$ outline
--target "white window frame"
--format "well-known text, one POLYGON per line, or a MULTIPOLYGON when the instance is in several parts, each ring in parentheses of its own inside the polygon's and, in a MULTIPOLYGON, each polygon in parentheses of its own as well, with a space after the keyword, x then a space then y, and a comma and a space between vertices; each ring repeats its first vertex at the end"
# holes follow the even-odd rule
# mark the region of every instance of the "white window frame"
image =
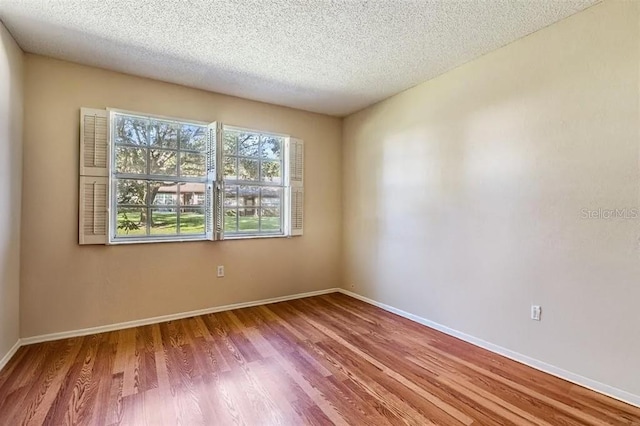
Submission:
MULTIPOLYGON (((203 178, 154 175, 128 174, 117 173, 115 164, 116 160, 116 148, 114 127, 116 115, 121 115, 148 120, 159 120, 179 124, 195 125, 205 127, 210 127, 212 123, 159 115, 142 113, 118 109, 108 108, 109 118, 109 191, 108 195, 109 215, 109 228, 108 243, 113 245, 120 244, 143 243, 199 241, 211 239, 212 230, 206 228, 209 221, 207 219, 207 205, 202 206, 205 212, 205 232, 200 234, 155 235, 135 236, 117 236, 118 229, 117 212, 117 179, 126 179, 143 180, 148 182, 162 180, 169 182, 188 183, 205 183, 205 192, 215 184, 215 176, 209 174, 203 178)), ((180 209, 180 200, 178 195, 176 210, 180 209)), ((147 216, 151 208, 145 204, 143 208, 147 209, 147 216)), ((207 198, 212 199, 213 193, 208 198, 205 193, 205 205, 207 198)), ((151 150, 151 146, 147 144, 144 149, 151 150)), ((180 151, 179 147, 168 150, 180 151)), ((202 155, 208 156, 208 152, 203 152, 202 155)), ((147 168, 149 162, 147 154, 147 168)))
MULTIPOLYGON (((224 233, 224 239, 269 238, 288 237, 288 214, 287 216, 289 194, 287 188, 287 175, 288 169, 287 164, 289 135, 243 127, 231 125, 221 124, 221 130, 218 147, 220 153, 219 160, 221 165, 220 169, 219 177, 223 190, 221 218, 224 232, 224 222, 225 216, 224 196, 227 185, 267 187, 278 187, 281 191, 280 218, 280 230, 276 232, 244 232, 224 233), (224 176, 224 134, 225 130, 240 132, 257 134, 259 137, 265 135, 284 139, 281 149, 282 153, 280 158, 281 180, 280 184, 276 184, 272 182, 264 182, 260 179, 262 175, 260 164, 258 166, 258 181, 246 181, 238 179, 232 179, 226 180, 224 176)), ((234 157, 238 160, 236 164, 236 172, 239 171, 239 159, 244 157, 237 155, 237 151, 234 157)), ((238 210, 243 207, 237 206, 234 208, 238 210)), ((260 228, 261 217, 258 224, 260 228)), ((262 205, 258 208, 262 209, 262 205)))
MULTIPOLYGON (((107 141, 108 163, 108 190, 107 200, 108 212, 108 233, 105 244, 120 245, 118 244, 200 241, 207 240, 232 240, 291 237, 290 211, 291 189, 288 176, 290 166, 289 149, 291 137, 285 134, 219 123, 211 123, 180 118, 144 113, 112 108, 107 108, 108 128, 107 141), (233 181, 234 185, 281 187, 280 218, 280 232, 252 232, 224 233, 224 139, 223 135, 224 129, 277 137, 283 139, 281 159, 281 183, 254 181, 233 181), (187 124, 208 127, 213 146, 208 146, 207 151, 202 153, 207 157, 207 179, 186 177, 116 173, 116 148, 114 127, 116 115, 124 115, 136 118, 167 121, 179 124, 187 124), (196 234, 126 236, 118 236, 117 203, 117 179, 132 179, 149 181, 192 182, 205 183, 205 234, 196 234), (215 163, 212 171, 211 162, 215 163)), ((180 208, 178 196, 176 209, 180 208)), ((149 207, 146 203, 144 207, 149 213, 149 207)), ((148 143, 145 149, 152 149, 148 143)), ((178 145, 176 152, 181 151, 178 145)))

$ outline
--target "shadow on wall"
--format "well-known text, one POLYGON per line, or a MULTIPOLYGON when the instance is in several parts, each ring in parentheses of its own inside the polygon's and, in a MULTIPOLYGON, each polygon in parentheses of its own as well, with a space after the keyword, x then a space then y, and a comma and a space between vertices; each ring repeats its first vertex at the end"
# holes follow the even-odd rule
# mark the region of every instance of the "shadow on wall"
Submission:
MULTIPOLYGON (((579 217, 579 206, 599 197, 605 201, 607 189, 599 191, 597 179, 616 179, 617 168, 601 164, 602 158, 589 151, 606 152, 609 141, 585 137, 584 141, 565 140, 565 134, 598 118, 599 107, 591 111, 563 109, 563 99, 578 96, 586 103, 600 94, 587 83, 593 80, 589 67, 575 50, 561 56, 550 58, 571 77, 571 81, 554 73, 509 74, 499 85, 487 85, 486 80, 504 74, 499 62, 461 80, 457 70, 394 97, 356 115, 351 153, 356 165, 353 173, 359 185, 351 203, 353 217, 362 227, 362 239, 354 253, 357 282, 366 288, 368 296, 414 312, 429 312, 428 318, 456 321, 444 304, 454 304, 461 298, 472 300, 481 292, 496 291, 495 308, 509 310, 522 286, 533 292, 543 283, 550 285, 557 281, 576 281, 576 275, 551 279, 540 274, 546 264, 555 269, 568 262, 578 265, 586 258, 575 258, 575 251, 590 243, 585 236, 598 231, 592 223, 587 230, 579 217), (410 301, 402 300, 401 293, 414 295, 410 301), (548 112, 559 108, 563 114, 554 115, 548 112)), ((588 258, 589 263, 600 262, 606 267, 604 258, 588 258)))
POLYGON ((15 344, 19 337, 19 304, 20 244, 21 180, 22 172, 22 121, 23 105, 21 51, 15 44, 0 22, 0 196, 0 359, 15 344))

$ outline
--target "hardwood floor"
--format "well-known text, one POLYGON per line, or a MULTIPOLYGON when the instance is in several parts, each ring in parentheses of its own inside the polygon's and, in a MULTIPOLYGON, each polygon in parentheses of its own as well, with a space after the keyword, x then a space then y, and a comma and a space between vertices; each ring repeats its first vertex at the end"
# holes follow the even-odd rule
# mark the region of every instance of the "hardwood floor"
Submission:
POLYGON ((640 424, 640 409, 620 402, 527 367, 336 292, 329 295, 219 313, 143 327, 22 347, 0 374, 0 425, 34 424, 221 425, 330 424, 373 425, 403 424, 424 425, 527 425, 640 424))

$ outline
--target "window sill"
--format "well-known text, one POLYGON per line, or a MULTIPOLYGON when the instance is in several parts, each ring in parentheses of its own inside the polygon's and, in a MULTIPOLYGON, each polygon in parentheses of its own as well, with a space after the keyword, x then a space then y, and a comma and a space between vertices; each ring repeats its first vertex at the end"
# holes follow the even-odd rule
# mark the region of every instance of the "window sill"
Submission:
POLYGON ((291 236, 287 235, 283 235, 277 234, 275 235, 236 235, 228 236, 224 237, 224 239, 219 241, 239 240, 256 239, 282 238, 288 238, 291 236))
POLYGON ((191 238, 165 238, 143 239, 138 239, 134 238, 128 239, 119 239, 114 241, 110 241, 107 245, 111 245, 115 246, 120 245, 141 244, 160 243, 192 242, 203 241, 210 241, 214 242, 221 241, 244 240, 255 239, 284 238, 289 238, 292 236, 286 235, 281 235, 237 235, 227 236, 221 240, 209 240, 208 238, 199 236, 191 238))
POLYGON ((210 241, 204 236, 195 236, 197 237, 173 238, 152 238, 146 239, 130 238, 132 239, 124 238, 110 241, 107 245, 121 245, 138 244, 161 243, 185 242, 204 241, 210 241))

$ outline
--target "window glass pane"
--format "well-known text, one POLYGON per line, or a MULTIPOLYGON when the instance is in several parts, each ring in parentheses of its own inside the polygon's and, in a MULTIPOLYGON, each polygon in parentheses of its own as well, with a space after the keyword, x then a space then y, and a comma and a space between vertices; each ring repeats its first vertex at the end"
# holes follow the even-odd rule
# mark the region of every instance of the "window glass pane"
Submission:
POLYGON ((177 212, 176 208, 150 208, 150 231, 151 235, 173 235, 177 234, 177 212))
POLYGON ((206 157, 203 155, 191 153, 181 153, 180 160, 180 176, 197 177, 201 177, 206 175, 206 157))
POLYGON ((242 156, 259 157, 259 135, 252 133, 239 133, 238 138, 238 155, 242 156))
POLYGON ((200 208, 182 208, 180 216, 180 234, 201 234, 205 233, 205 216, 204 209, 200 208))
POLYGON ((237 155, 237 150, 238 132, 225 130, 223 133, 224 134, 223 139, 223 151, 224 155, 237 155))
POLYGON ((238 224, 239 232, 256 233, 259 229, 259 217, 258 208, 249 208, 245 209, 241 208, 242 209, 238 209, 238 224))
POLYGON ((243 158, 239 158, 238 161, 239 164, 238 177, 239 180, 248 180, 246 181, 258 180, 259 176, 258 167, 260 162, 257 160, 243 158))
POLYGON ((267 232, 273 232, 280 231, 281 227, 281 211, 279 207, 271 207, 267 208, 262 208, 261 213, 262 214, 261 221, 261 230, 267 232))
POLYGON ((206 151, 206 136, 207 128, 200 126, 183 124, 179 130, 179 135, 180 149, 200 151, 206 151))
POLYGON ((224 157, 224 178, 227 180, 237 180, 237 159, 234 157, 224 157))
POLYGON ((142 180, 118 179, 116 183, 116 200, 117 204, 136 205, 146 205, 147 187, 147 181, 142 180))
MULTIPOLYGON (((207 138, 209 130, 206 126, 152 118, 140 118, 116 114, 114 120, 113 142, 115 143, 113 165, 117 178, 125 174, 139 175, 145 179, 116 179, 113 203, 116 207, 117 236, 133 236, 144 237, 150 235, 174 236, 185 235, 204 235, 206 231, 206 203, 209 199, 206 182, 183 182, 187 180, 205 180, 207 173, 207 138)), ((282 232, 283 182, 283 161, 286 138, 242 130, 224 130, 221 143, 224 179, 232 184, 244 181, 245 185, 225 185, 223 216, 225 233, 246 235, 277 234, 282 232)))
MULTIPOLYGON (((116 179, 113 185, 113 202, 115 206, 116 236, 123 237, 127 236, 146 237, 153 235, 173 236, 178 237, 182 234, 202 235, 206 233, 206 204, 210 199, 205 181, 207 174, 207 139, 209 132, 208 126, 154 118, 141 118, 115 113, 111 137, 115 146, 112 164, 116 179), (138 175, 142 179, 120 179, 123 174, 138 175), (183 182, 188 178, 197 178, 202 182, 183 182)), ((237 180, 237 160, 231 159, 227 167, 237 180)), ((237 229, 237 211, 231 213, 230 225, 237 229)), ((237 153, 237 133, 230 146, 233 153, 237 153)))
POLYGON ((148 131, 148 120, 144 119, 120 115, 116 115, 115 122, 115 142, 122 144, 147 145, 148 137, 147 133, 148 131))
POLYGON ((122 146, 116 146, 115 161, 116 170, 118 173, 141 174, 147 174, 146 165, 146 159, 147 149, 143 148, 128 147, 122 146))
POLYGON ((238 213, 237 209, 225 209, 224 220, 224 232, 236 232, 237 228, 237 219, 238 213))
POLYGON ((282 150, 284 139, 279 137, 267 136, 261 136, 261 157, 265 159, 280 159, 282 156, 282 150))
POLYGON ((227 185, 229 186, 225 186, 224 195, 224 204, 225 206, 234 207, 238 205, 238 201, 237 196, 238 186, 236 185, 227 185))
POLYGON ((156 149, 150 149, 150 174, 155 175, 175 176, 177 173, 177 162, 176 164, 177 154, 175 151, 171 151, 156 149))
POLYGON ((160 147, 177 149, 177 125, 174 123, 156 120, 152 120, 149 127, 150 135, 150 145, 160 147))
POLYGON ((146 208, 139 208, 117 207, 117 223, 116 236, 146 236, 146 222, 147 212, 146 208))
POLYGON ((260 194, 260 187, 254 186, 239 186, 238 193, 238 204, 241 206, 259 206, 260 202, 259 196, 260 194))
POLYGON ((204 206, 205 202, 206 183, 195 183, 190 182, 186 183, 180 183, 180 204, 184 206, 204 206))
POLYGON ((261 187, 261 206, 265 207, 272 206, 280 206, 281 204, 282 193, 282 189, 277 187, 261 187))
POLYGON ((174 182, 151 181, 149 184, 149 197, 151 205, 162 206, 174 206, 178 204, 178 184, 174 182))
POLYGON ((261 163, 262 181, 269 182, 279 183, 282 181, 281 174, 281 163, 278 161, 263 161, 261 163))

